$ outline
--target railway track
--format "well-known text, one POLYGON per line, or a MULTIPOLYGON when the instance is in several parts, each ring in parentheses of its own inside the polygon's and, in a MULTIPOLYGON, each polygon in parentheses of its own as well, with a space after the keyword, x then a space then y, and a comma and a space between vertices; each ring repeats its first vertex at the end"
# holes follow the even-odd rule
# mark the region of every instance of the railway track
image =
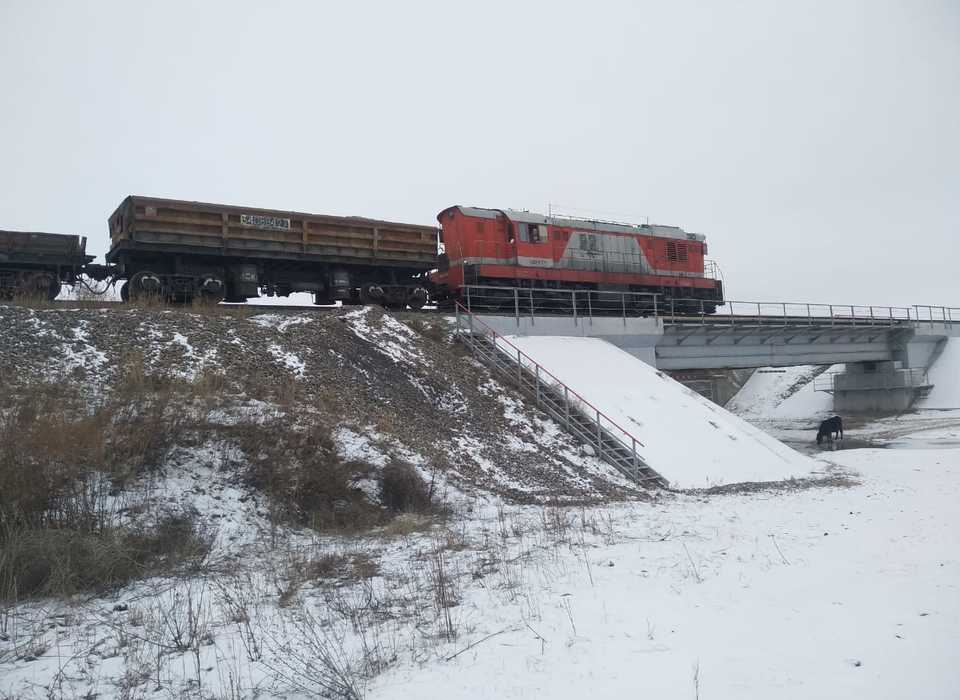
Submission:
MULTIPOLYGON (((906 325, 910 323, 909 319, 859 316, 823 316, 727 314, 721 312, 716 314, 672 315, 659 315, 665 325, 676 327, 699 325, 718 327, 726 325, 742 327, 748 325, 774 327, 778 325, 794 327, 811 326, 815 327, 884 326, 906 325)), ((334 311, 360 307, 344 306, 319 306, 288 304, 263 304, 219 303, 216 308, 222 310, 240 310, 252 313, 328 313, 334 311)), ((52 302, 45 302, 40 305, 45 308, 108 309, 141 308, 159 308, 175 310, 206 310, 189 305, 165 304, 130 304, 118 301, 57 300, 52 302)), ((453 309, 440 309, 428 306, 418 310, 404 309, 398 313, 420 315, 453 315, 453 309)), ((534 312, 537 317, 550 316, 568 316, 572 314, 554 310, 538 310, 534 312)), ((595 316, 619 316, 620 314, 603 314, 595 312, 595 316)), ((477 309, 475 313, 499 313, 477 309)), ((640 314, 627 314, 628 317, 640 317, 640 314)))

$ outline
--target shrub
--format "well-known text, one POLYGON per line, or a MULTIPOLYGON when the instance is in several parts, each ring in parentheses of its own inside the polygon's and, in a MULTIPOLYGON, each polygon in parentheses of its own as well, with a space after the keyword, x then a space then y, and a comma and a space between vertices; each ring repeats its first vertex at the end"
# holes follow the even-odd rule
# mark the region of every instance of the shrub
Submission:
POLYGON ((186 562, 199 562, 209 550, 210 542, 198 529, 193 519, 183 515, 172 515, 164 518, 153 527, 130 530, 115 526, 108 526, 93 530, 46 528, 6 528, 0 534, 0 599, 15 599, 41 595, 69 595, 86 590, 101 590, 151 573, 168 569, 186 562))
POLYGON ((344 463, 337 453, 329 430, 319 425, 312 425, 309 430, 298 430, 278 422, 246 428, 238 441, 249 462, 247 484, 263 491, 269 496, 278 520, 322 530, 354 530, 373 526, 383 519, 381 510, 369 501, 364 493, 353 485, 354 479, 370 469, 369 465, 361 465, 355 462, 344 463))
POLYGON ((413 466, 407 463, 394 460, 384 467, 379 478, 379 495, 382 506, 395 513, 406 512, 426 513, 434 509, 431 489, 413 466))

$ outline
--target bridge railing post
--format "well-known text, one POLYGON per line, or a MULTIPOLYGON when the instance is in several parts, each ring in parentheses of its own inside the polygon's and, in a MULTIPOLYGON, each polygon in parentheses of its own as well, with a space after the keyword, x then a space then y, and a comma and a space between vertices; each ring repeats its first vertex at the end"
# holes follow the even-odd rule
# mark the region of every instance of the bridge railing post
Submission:
POLYGON ((657 318, 658 314, 658 296, 655 292, 652 296, 653 296, 653 312, 654 318, 657 318))
POLYGON ((808 302, 806 305, 806 313, 808 321, 808 325, 812 325, 813 321, 811 314, 811 310, 810 305, 808 302))
POLYGON ((624 327, 626 327, 626 292, 622 292, 621 295, 622 316, 623 322, 624 327))
POLYGON ((474 320, 472 314, 468 313, 469 335, 470 338, 469 343, 472 353, 472 354, 477 355, 476 346, 476 340, 474 336, 474 320))
POLYGON ((577 312, 576 291, 572 289, 571 294, 571 301, 573 312, 573 318, 575 327, 577 324, 577 312))
POLYGON ((535 315, 534 306, 533 289, 532 286, 529 290, 530 315, 531 319, 531 326, 535 325, 535 315))
POLYGON ((852 325, 856 326, 856 315, 853 304, 852 306, 851 304, 850 309, 851 313, 852 325))
POLYGON ((759 302, 756 304, 757 308, 757 319, 758 325, 762 325, 762 318, 761 305, 759 302))
POLYGON ((632 445, 632 453, 634 473, 635 482, 639 483, 640 481, 639 459, 636 448, 636 438, 631 435, 632 445))
POLYGON ((597 445, 598 445, 598 457, 602 457, 603 446, 602 443, 601 421, 600 412, 598 408, 596 411, 597 445))
POLYGON ((540 366, 538 363, 535 367, 535 387, 536 403, 539 408, 541 402, 540 387, 540 366))
POLYGON ((829 306, 829 312, 831 321, 830 322, 831 327, 835 326, 834 325, 834 309, 832 304, 830 305, 829 306))

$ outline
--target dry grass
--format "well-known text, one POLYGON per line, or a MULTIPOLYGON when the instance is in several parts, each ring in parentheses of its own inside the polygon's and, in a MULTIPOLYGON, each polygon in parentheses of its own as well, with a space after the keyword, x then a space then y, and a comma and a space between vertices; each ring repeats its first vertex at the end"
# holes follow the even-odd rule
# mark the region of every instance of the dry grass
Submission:
POLYGON ((178 561, 197 552, 198 540, 192 522, 179 517, 155 523, 153 528, 120 526, 124 486, 134 478, 163 464, 171 451, 181 443, 184 429, 192 414, 181 406, 184 387, 176 381, 147 376, 135 361, 123 367, 112 394, 91 407, 65 383, 47 383, 10 387, 0 404, 0 597, 69 593, 128 580, 156 563, 178 561))
POLYGON ((0 530, 0 600, 17 600, 39 595, 64 596, 87 590, 100 590, 132 580, 154 572, 167 571, 185 564, 197 565, 209 551, 210 541, 191 518, 183 515, 171 515, 160 520, 155 526, 132 529, 103 523, 91 528, 47 527, 6 527, 0 530))
MULTIPOLYGON (((319 531, 347 532, 368 529, 384 521, 384 512, 375 504, 371 503, 364 493, 353 485, 354 480, 368 474, 358 473, 360 464, 355 462, 346 463, 339 457, 329 429, 317 424, 311 425, 309 430, 296 430, 280 421, 257 426, 248 426, 236 440, 246 456, 248 464, 246 482, 250 486, 266 493, 271 501, 275 521, 310 527, 319 531)), ((362 465, 364 470, 370 470, 369 465, 362 465)))

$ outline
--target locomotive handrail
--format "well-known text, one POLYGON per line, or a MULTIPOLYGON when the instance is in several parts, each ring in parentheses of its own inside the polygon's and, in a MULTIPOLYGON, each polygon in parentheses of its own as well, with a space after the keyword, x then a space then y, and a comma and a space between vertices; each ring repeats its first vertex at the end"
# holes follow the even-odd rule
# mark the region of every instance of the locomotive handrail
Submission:
POLYGON ((487 334, 493 337, 495 346, 498 340, 504 343, 517 352, 518 358, 522 357, 527 359, 537 370, 540 374, 544 374, 553 379, 555 383, 588 407, 595 413, 598 418, 602 418, 636 444, 644 447, 644 443, 622 427, 593 404, 522 350, 490 326, 477 318, 475 314, 458 302, 456 302, 456 309, 466 314, 471 320, 471 325, 478 323, 487 334))

